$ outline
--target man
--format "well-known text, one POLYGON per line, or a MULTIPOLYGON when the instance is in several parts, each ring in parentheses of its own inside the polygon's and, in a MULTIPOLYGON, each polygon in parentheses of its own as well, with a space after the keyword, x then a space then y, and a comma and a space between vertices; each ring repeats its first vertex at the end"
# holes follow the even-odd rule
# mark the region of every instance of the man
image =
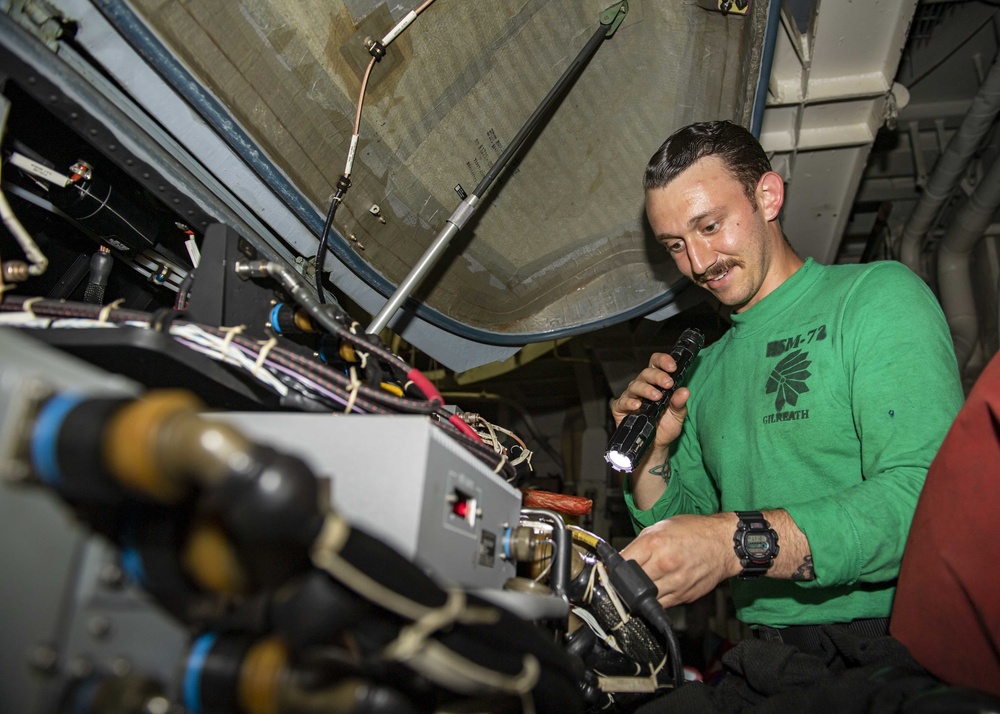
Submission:
MULTIPOLYGON (((844 622, 873 635, 885 634, 903 547, 926 471, 963 399, 948 328, 934 296, 916 276, 896 262, 827 267, 799 257, 785 238, 777 219, 784 199, 784 183, 751 133, 729 121, 690 125, 674 133, 652 157, 645 173, 647 215, 655 235, 684 275, 732 309, 732 327, 719 341, 703 350, 688 373, 687 387, 676 390, 643 462, 624 481, 626 500, 639 535, 623 554, 637 561, 657 585, 664 607, 694 601, 730 577, 738 616, 762 636, 804 646, 817 641, 815 625, 844 622)), ((674 360, 658 352, 611 406, 616 423, 673 384, 674 360)))

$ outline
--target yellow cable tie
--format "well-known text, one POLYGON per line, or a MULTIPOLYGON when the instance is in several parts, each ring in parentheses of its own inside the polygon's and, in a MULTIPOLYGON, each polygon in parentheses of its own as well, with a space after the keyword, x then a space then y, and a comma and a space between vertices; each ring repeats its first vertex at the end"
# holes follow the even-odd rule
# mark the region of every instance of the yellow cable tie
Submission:
POLYGON ((277 339, 273 337, 266 342, 262 343, 262 346, 251 372, 254 377, 257 377, 258 372, 270 351, 277 345, 277 339))
POLYGON ((99 314, 98 321, 100 323, 105 323, 109 321, 111 311, 115 309, 124 303, 124 299, 121 298, 103 306, 99 314))

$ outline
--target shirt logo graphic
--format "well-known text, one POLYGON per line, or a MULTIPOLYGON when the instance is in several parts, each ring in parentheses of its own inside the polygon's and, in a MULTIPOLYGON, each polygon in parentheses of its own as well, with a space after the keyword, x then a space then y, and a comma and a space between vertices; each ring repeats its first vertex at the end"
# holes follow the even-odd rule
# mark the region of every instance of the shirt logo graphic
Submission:
POLYGON ((801 350, 794 350, 779 362, 772 371, 768 379, 765 390, 766 394, 778 393, 775 400, 775 408, 779 412, 787 405, 796 406, 799 395, 809 390, 806 380, 812 375, 807 369, 812 362, 808 359, 808 353, 801 350))

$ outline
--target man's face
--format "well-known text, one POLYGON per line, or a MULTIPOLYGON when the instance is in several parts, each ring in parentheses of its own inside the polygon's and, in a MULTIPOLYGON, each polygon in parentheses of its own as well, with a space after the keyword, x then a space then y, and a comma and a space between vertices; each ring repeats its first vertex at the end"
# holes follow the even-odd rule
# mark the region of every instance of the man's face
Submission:
POLYGON ((774 236, 768 229, 768 221, 762 206, 760 185, 758 187, 756 204, 749 201, 741 185, 728 171, 720 158, 710 156, 698 160, 662 188, 647 190, 646 195, 647 215, 657 240, 666 247, 681 272, 692 281, 711 292, 725 305, 733 306, 737 312, 750 308, 777 286, 768 280, 772 257, 774 236))

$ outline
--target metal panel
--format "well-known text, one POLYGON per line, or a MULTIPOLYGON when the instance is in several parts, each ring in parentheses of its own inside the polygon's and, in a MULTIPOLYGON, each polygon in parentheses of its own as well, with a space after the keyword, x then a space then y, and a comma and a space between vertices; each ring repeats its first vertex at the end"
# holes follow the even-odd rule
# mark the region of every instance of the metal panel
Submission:
POLYGON ((219 416, 262 443, 271 443, 304 459, 318 475, 331 478, 331 504, 354 525, 378 537, 437 576, 470 588, 501 588, 514 574, 514 564, 499 555, 505 530, 518 524, 521 500, 520 492, 498 477, 466 450, 422 416, 343 415, 229 413, 219 416), (461 518, 450 508, 457 493, 474 500, 474 517, 461 518))

